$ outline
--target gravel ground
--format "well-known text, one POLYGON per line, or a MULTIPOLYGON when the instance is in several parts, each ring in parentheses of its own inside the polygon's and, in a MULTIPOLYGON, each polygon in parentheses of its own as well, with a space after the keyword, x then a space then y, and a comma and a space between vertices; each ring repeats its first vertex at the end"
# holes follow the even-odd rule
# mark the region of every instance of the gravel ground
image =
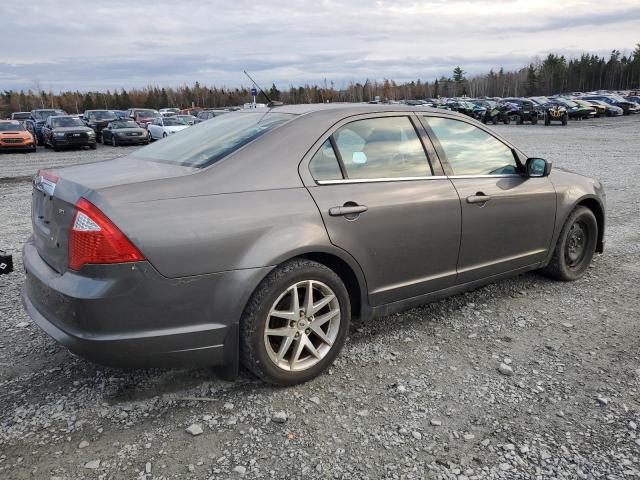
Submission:
MULTIPOLYGON (((288 389, 266 386, 244 373, 233 383, 218 380, 207 369, 124 371, 99 367, 74 357, 38 330, 23 312, 18 295, 23 278, 20 256, 16 255, 16 274, 0 277, 0 473, 1 479, 338 478, 547 479, 640 478, 640 288, 640 117, 570 123, 569 127, 499 126, 495 128, 532 155, 545 157, 558 166, 601 178, 608 194, 607 248, 580 282, 559 284, 533 272, 403 313, 354 327, 343 352, 330 372, 307 384, 288 389)), ((30 185, 24 180, 40 167, 103 159, 125 151, 100 146, 96 151, 1 156, 0 177, 14 177, 0 182, 0 246, 16 254, 30 233, 29 211, 30 185)))

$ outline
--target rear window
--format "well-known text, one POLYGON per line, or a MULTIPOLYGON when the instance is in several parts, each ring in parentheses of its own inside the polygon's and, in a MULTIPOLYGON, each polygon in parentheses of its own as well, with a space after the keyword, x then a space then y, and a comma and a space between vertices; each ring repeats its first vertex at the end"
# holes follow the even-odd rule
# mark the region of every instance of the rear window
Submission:
POLYGON ((199 168, 209 166, 284 123, 292 119, 295 115, 279 113, 268 112, 266 113, 232 113, 215 117, 210 120, 181 131, 162 141, 136 151, 133 156, 142 159, 199 168))

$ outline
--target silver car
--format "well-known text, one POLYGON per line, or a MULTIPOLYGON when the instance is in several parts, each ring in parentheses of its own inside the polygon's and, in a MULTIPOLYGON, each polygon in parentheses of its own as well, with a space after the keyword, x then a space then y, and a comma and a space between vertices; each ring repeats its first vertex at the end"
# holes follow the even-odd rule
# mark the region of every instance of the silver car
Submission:
POLYGON ((228 113, 179 132, 167 139, 112 161, 39 172, 33 181, 33 235, 23 247, 26 282, 23 298, 26 310, 45 332, 77 354, 99 363, 120 366, 212 365, 232 379, 240 363, 266 381, 286 385, 307 381, 329 367, 343 346, 351 319, 386 315, 537 268, 559 280, 576 280, 585 273, 595 252, 604 251, 605 196, 597 180, 555 169, 544 159, 531 158, 481 124, 457 113, 420 107, 335 104, 285 106, 228 113))

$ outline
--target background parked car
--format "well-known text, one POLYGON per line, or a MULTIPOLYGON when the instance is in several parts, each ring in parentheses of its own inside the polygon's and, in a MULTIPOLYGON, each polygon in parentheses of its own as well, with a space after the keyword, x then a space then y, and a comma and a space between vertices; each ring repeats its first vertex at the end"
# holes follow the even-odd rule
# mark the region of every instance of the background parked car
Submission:
POLYGON ((207 110, 203 110, 199 112, 198 111, 197 118, 199 122, 208 120, 217 116, 225 114, 230 112, 228 110, 216 109, 211 109, 207 110))
POLYGON ((43 145, 47 148, 52 148, 57 151, 64 147, 82 147, 87 146, 92 149, 96 149, 96 133, 80 119, 72 116, 65 115, 63 116, 49 116, 42 128, 43 145))
POLYGON ((148 133, 147 129, 141 127, 134 121, 130 119, 124 120, 115 120, 109 123, 102 131, 102 144, 110 144, 115 147, 122 145, 147 144, 149 143, 148 133))
POLYGON ((595 117, 598 118, 606 115, 606 109, 603 105, 579 99, 573 98, 571 100, 575 103, 584 108, 591 108, 595 110, 595 117))
POLYGON ((102 129, 106 127, 108 123, 118 118, 116 114, 112 111, 108 110, 86 110, 83 115, 83 120, 85 121, 86 125, 93 129, 96 134, 96 140, 100 141, 101 137, 101 133, 102 129))
POLYGON ((150 140, 159 140, 179 131, 189 127, 189 125, 184 121, 174 116, 169 117, 156 117, 147 127, 150 140))
POLYGON ((20 123, 24 125, 26 121, 27 120, 28 120, 30 116, 30 112, 13 112, 11 115, 10 119, 13 120, 19 121, 20 123))
POLYGON ((180 114, 175 117, 182 120, 190 126, 198 123, 198 118, 192 115, 186 115, 180 114))
POLYGON ((555 101, 566 107, 569 119, 575 119, 580 120, 584 119, 593 118, 596 116, 596 110, 591 106, 584 106, 579 104, 572 100, 565 98, 556 98, 555 101))
POLYGON ((180 113, 180 109, 176 108, 160 108, 159 113, 163 116, 171 116, 176 115, 180 113))
POLYGON ((42 128, 48 117, 55 115, 58 116, 67 114, 64 110, 56 109, 35 109, 30 112, 30 116, 25 122, 25 126, 34 136, 38 145, 43 145, 42 128))
POLYGON ((610 94, 606 95, 588 95, 580 97, 581 99, 586 100, 598 100, 617 107, 622 108, 624 115, 628 115, 634 111, 635 111, 635 104, 615 95, 610 94))
POLYGON ((152 109, 136 108, 132 108, 128 110, 128 112, 130 117, 134 119, 140 126, 146 127, 150 123, 156 118, 161 117, 160 113, 156 110, 152 109))
POLYGON ((0 151, 16 150, 20 150, 32 152, 36 152, 36 144, 33 136, 18 120, 0 120, 0 151))

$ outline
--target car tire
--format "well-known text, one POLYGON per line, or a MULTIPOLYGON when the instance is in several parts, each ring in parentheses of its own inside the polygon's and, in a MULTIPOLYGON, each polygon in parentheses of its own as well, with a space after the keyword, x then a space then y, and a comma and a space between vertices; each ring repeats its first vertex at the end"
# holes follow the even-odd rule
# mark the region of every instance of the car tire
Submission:
POLYGON ((116 138, 114 134, 111 138, 111 145, 114 147, 118 147, 119 145, 117 138, 116 138))
POLYGON ((562 125, 565 126, 568 124, 568 116, 566 113, 562 118, 562 125))
POLYGON ((545 113, 545 118, 544 122, 545 126, 549 126, 551 123, 550 117, 548 113, 546 115, 545 113))
POLYGON ((536 118, 535 116, 531 118, 531 123, 532 125, 536 125, 538 122, 537 116, 536 118))
POLYGON ((563 281, 573 281, 582 277, 588 268, 594 255, 598 236, 598 229, 596 217, 591 210, 582 206, 577 206, 567 219, 559 236, 550 261, 548 265, 542 269, 542 273, 552 278, 563 281))
POLYGON ((496 116, 495 115, 492 119, 492 123, 493 125, 497 125, 498 123, 498 117, 496 116))
POLYGON ((335 272, 322 264, 304 259, 297 259, 285 263, 270 272, 255 290, 244 311, 240 321, 240 356, 242 364, 252 373, 266 382, 284 386, 299 384, 310 380, 319 375, 331 365, 343 346, 348 332, 351 314, 349 296, 345 285, 335 272), (312 286, 312 303, 318 304, 323 300, 330 299, 328 303, 309 315, 304 307, 309 281, 312 286), (287 335, 266 335, 266 328, 287 330, 287 335), (316 314, 320 314, 326 320, 312 328, 316 314), (295 312, 294 301, 294 289, 297 293, 300 313, 295 312), (273 312, 292 315, 286 318, 280 317, 273 312), (307 346, 309 341, 315 355, 307 346), (321 328, 322 334, 314 333, 321 328))
POLYGON ((51 141, 51 147, 55 152, 59 152, 60 150, 60 148, 55 141, 51 141))
POLYGON ((166 136, 168 136, 166 132, 163 132, 163 136, 161 137, 166 138, 168 137, 166 136))
POLYGON ((522 125, 524 122, 524 120, 522 116, 518 116, 516 124, 518 125, 522 125))
POLYGON ((505 125, 509 125, 511 122, 511 120, 509 116, 506 116, 503 121, 503 122, 505 125))
POLYGON ((97 148, 97 143, 93 143, 95 144, 90 144, 89 147, 91 150, 96 150, 97 148))

